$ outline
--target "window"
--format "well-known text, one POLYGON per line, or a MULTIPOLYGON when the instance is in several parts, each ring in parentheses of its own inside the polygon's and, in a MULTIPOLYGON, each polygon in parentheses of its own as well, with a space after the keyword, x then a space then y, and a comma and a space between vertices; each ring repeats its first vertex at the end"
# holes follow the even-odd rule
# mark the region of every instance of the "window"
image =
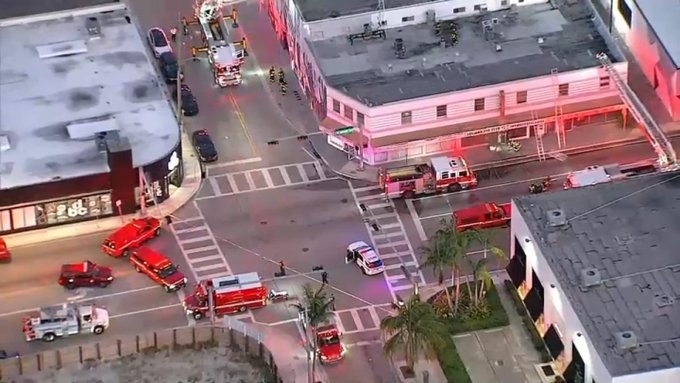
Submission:
POLYGON ((442 180, 450 178, 449 177, 449 172, 447 171, 445 171, 441 173, 441 178, 442 180))
POLYGON ((344 105, 344 117, 345 117, 353 121, 354 116, 354 112, 352 108, 346 105, 344 105))
POLYGON ((453 11, 454 14, 463 13, 467 12, 466 11, 466 7, 457 7, 459 8, 454 8, 453 11))
POLYGON ((438 118, 447 117, 447 105, 438 105, 436 109, 436 117, 438 118))
POLYGON ((518 91, 516 94, 516 103, 518 104, 522 104, 527 102, 527 91, 518 91))
POLYGON ((404 22, 409 22, 414 21, 415 17, 413 16, 408 16, 406 17, 402 17, 401 21, 404 22))
POLYGON ((504 7, 504 6, 508 6, 508 0, 502 0, 501 2, 501 6, 504 7))
POLYGON ((10 214, 10 210, 3 210, 5 211, 0 211, 0 231, 8 231, 12 229, 10 214))
POLYGON ((358 127, 364 127, 365 125, 365 117, 363 113, 357 111, 356 113, 357 119, 357 123, 358 127))
POLYGON ((412 116, 411 111, 401 112, 401 123, 402 125, 411 124, 412 122, 412 116))
POLYGON ((568 83, 566 84, 560 84, 559 87, 558 92, 559 90, 559 96, 568 96, 569 94, 569 85, 568 83))
POLYGON ((333 111, 339 114, 341 110, 341 105, 339 101, 334 99, 333 98, 332 103, 333 111))
POLYGON ((485 100, 484 98, 474 99, 474 111, 483 111, 485 108, 485 100))
POLYGON ((478 4, 473 6, 474 11, 485 11, 487 10, 487 6, 484 2, 484 4, 478 4))
POLYGON ((599 79, 599 85, 600 89, 610 88, 610 78, 607 74, 606 76, 601 76, 599 79))

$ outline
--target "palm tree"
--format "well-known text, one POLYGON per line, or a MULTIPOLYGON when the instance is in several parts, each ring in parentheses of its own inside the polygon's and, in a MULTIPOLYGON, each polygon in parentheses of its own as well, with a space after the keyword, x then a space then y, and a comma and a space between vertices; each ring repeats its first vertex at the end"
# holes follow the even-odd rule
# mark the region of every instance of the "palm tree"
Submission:
MULTIPOLYGON (((453 261, 453 251, 450 245, 447 223, 444 219, 442 223, 444 227, 438 229, 430 240, 430 245, 422 248, 423 257, 419 268, 422 269, 428 267, 432 268, 433 272, 437 277, 440 286, 444 285, 444 272, 450 267, 453 261)), ((448 287, 444 286, 444 291, 446 295, 449 308, 451 313, 455 313, 452 299, 448 287)))
POLYGON ((452 283, 455 287, 454 300, 454 315, 456 315, 460 306, 461 292, 461 272, 462 266, 466 259, 469 249, 473 242, 475 237, 473 232, 469 231, 458 232, 455 228, 455 224, 452 222, 446 230, 446 240, 449 244, 448 246, 451 250, 450 262, 452 283))
MULTIPOLYGON (((315 334, 317 327, 329 321, 333 315, 332 307, 334 302, 326 293, 323 285, 316 290, 309 284, 303 285, 303 302, 296 303, 290 305, 296 308, 305 316, 307 324, 311 327, 312 333, 315 334)), ((311 345, 314 351, 312 353, 311 375, 314 381, 315 379, 316 351, 317 346, 316 341, 316 337, 312 334, 311 339, 311 345)), ((308 337, 307 328, 304 329, 308 337)))
POLYGON ((474 242, 476 242, 483 246, 484 256, 482 259, 476 262, 472 262, 469 257, 466 256, 467 261, 473 268, 474 294, 471 290, 468 282, 468 290, 470 294, 470 302, 474 305, 478 305, 481 303, 485 293, 484 285, 489 283, 491 280, 491 276, 488 270, 488 259, 487 254, 491 254, 499 262, 506 257, 504 251, 498 247, 491 244, 491 239, 487 232, 472 230, 470 233, 474 242))
POLYGON ((396 351, 403 349, 408 367, 412 372, 416 361, 422 353, 432 353, 436 347, 440 346, 444 337, 449 336, 445 325, 436 314, 432 306, 425 302, 421 302, 417 295, 412 295, 394 315, 383 318, 380 323, 380 327, 387 339, 383 347, 385 354, 392 357, 396 351))

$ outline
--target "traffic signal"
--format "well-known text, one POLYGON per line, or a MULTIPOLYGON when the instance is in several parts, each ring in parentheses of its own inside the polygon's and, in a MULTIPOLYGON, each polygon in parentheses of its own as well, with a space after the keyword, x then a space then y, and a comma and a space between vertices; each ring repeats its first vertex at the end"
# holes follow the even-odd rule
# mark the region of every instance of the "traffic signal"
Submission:
POLYGON ((351 133, 354 131, 354 127, 350 126, 341 128, 335 130, 335 134, 338 135, 346 135, 351 133))
POLYGON ((279 141, 277 140, 271 140, 273 141, 269 141, 268 140, 267 145, 273 146, 271 145, 278 145, 279 143, 279 141))
POLYGON ((308 139, 308 136, 306 135, 299 135, 301 136, 297 136, 297 140, 300 141, 304 141, 308 139))

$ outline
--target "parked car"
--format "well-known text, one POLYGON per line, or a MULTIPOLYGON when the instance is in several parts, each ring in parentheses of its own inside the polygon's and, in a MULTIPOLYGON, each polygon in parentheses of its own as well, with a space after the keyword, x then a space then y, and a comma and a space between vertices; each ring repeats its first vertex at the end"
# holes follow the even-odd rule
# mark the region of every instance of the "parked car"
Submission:
POLYGON ((178 266, 174 265, 172 262, 159 252, 149 247, 140 247, 132 253, 129 259, 130 263, 134 266, 137 272, 144 273, 151 279, 163 287, 168 292, 176 291, 187 285, 187 279, 183 273, 178 270, 178 266))
POLYGON ((177 59, 173 52, 165 52, 160 55, 159 60, 159 64, 161 73, 168 84, 172 83, 176 83, 179 75, 181 80, 183 78, 183 74, 180 71, 177 59))
MULTIPOLYGON (((198 103, 196 99, 188 85, 182 83, 180 93, 181 91, 181 107, 183 115, 188 116, 193 116, 199 114, 199 108, 198 103)), ((176 90, 173 94, 173 98, 177 101, 177 96, 178 92, 176 90)))
POLYGON ((66 264, 62 266, 60 275, 58 280, 58 284, 63 286, 68 289, 73 289, 77 287, 87 287, 96 286, 104 288, 108 286, 114 279, 112 271, 110 267, 101 266, 89 261, 84 261, 77 264, 66 264))
POLYGON ((114 232, 105 239, 102 244, 102 249, 105 253, 114 257, 128 256, 130 251, 140 246, 146 241, 156 236, 160 235, 160 221, 153 217, 140 218, 135 219, 114 232))
POLYGON ((213 142, 206 130, 200 130, 192 133, 192 142, 199 157, 202 162, 213 162, 218 159, 218 155, 213 142))
POLYGON ((1 236, 0 239, 0 262, 9 262, 11 259, 11 255, 3 238, 1 236))
POLYGON ((452 212, 456 230, 460 232, 467 230, 477 230, 491 228, 509 226, 511 219, 511 203, 499 204, 490 202, 473 206, 452 212))
POLYGON ((172 53, 173 51, 168 39, 164 31, 160 28, 156 27, 152 27, 152 28, 148 30, 147 36, 147 40, 150 47, 154 54, 157 59, 164 53, 168 52, 172 53))

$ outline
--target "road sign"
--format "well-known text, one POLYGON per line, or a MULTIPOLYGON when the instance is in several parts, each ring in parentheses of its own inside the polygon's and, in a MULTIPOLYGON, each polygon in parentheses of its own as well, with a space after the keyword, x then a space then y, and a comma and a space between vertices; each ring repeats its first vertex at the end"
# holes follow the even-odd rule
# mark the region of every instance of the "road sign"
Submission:
POLYGON ((341 128, 335 130, 335 134, 338 135, 347 135, 353 132, 355 127, 349 126, 341 128))

